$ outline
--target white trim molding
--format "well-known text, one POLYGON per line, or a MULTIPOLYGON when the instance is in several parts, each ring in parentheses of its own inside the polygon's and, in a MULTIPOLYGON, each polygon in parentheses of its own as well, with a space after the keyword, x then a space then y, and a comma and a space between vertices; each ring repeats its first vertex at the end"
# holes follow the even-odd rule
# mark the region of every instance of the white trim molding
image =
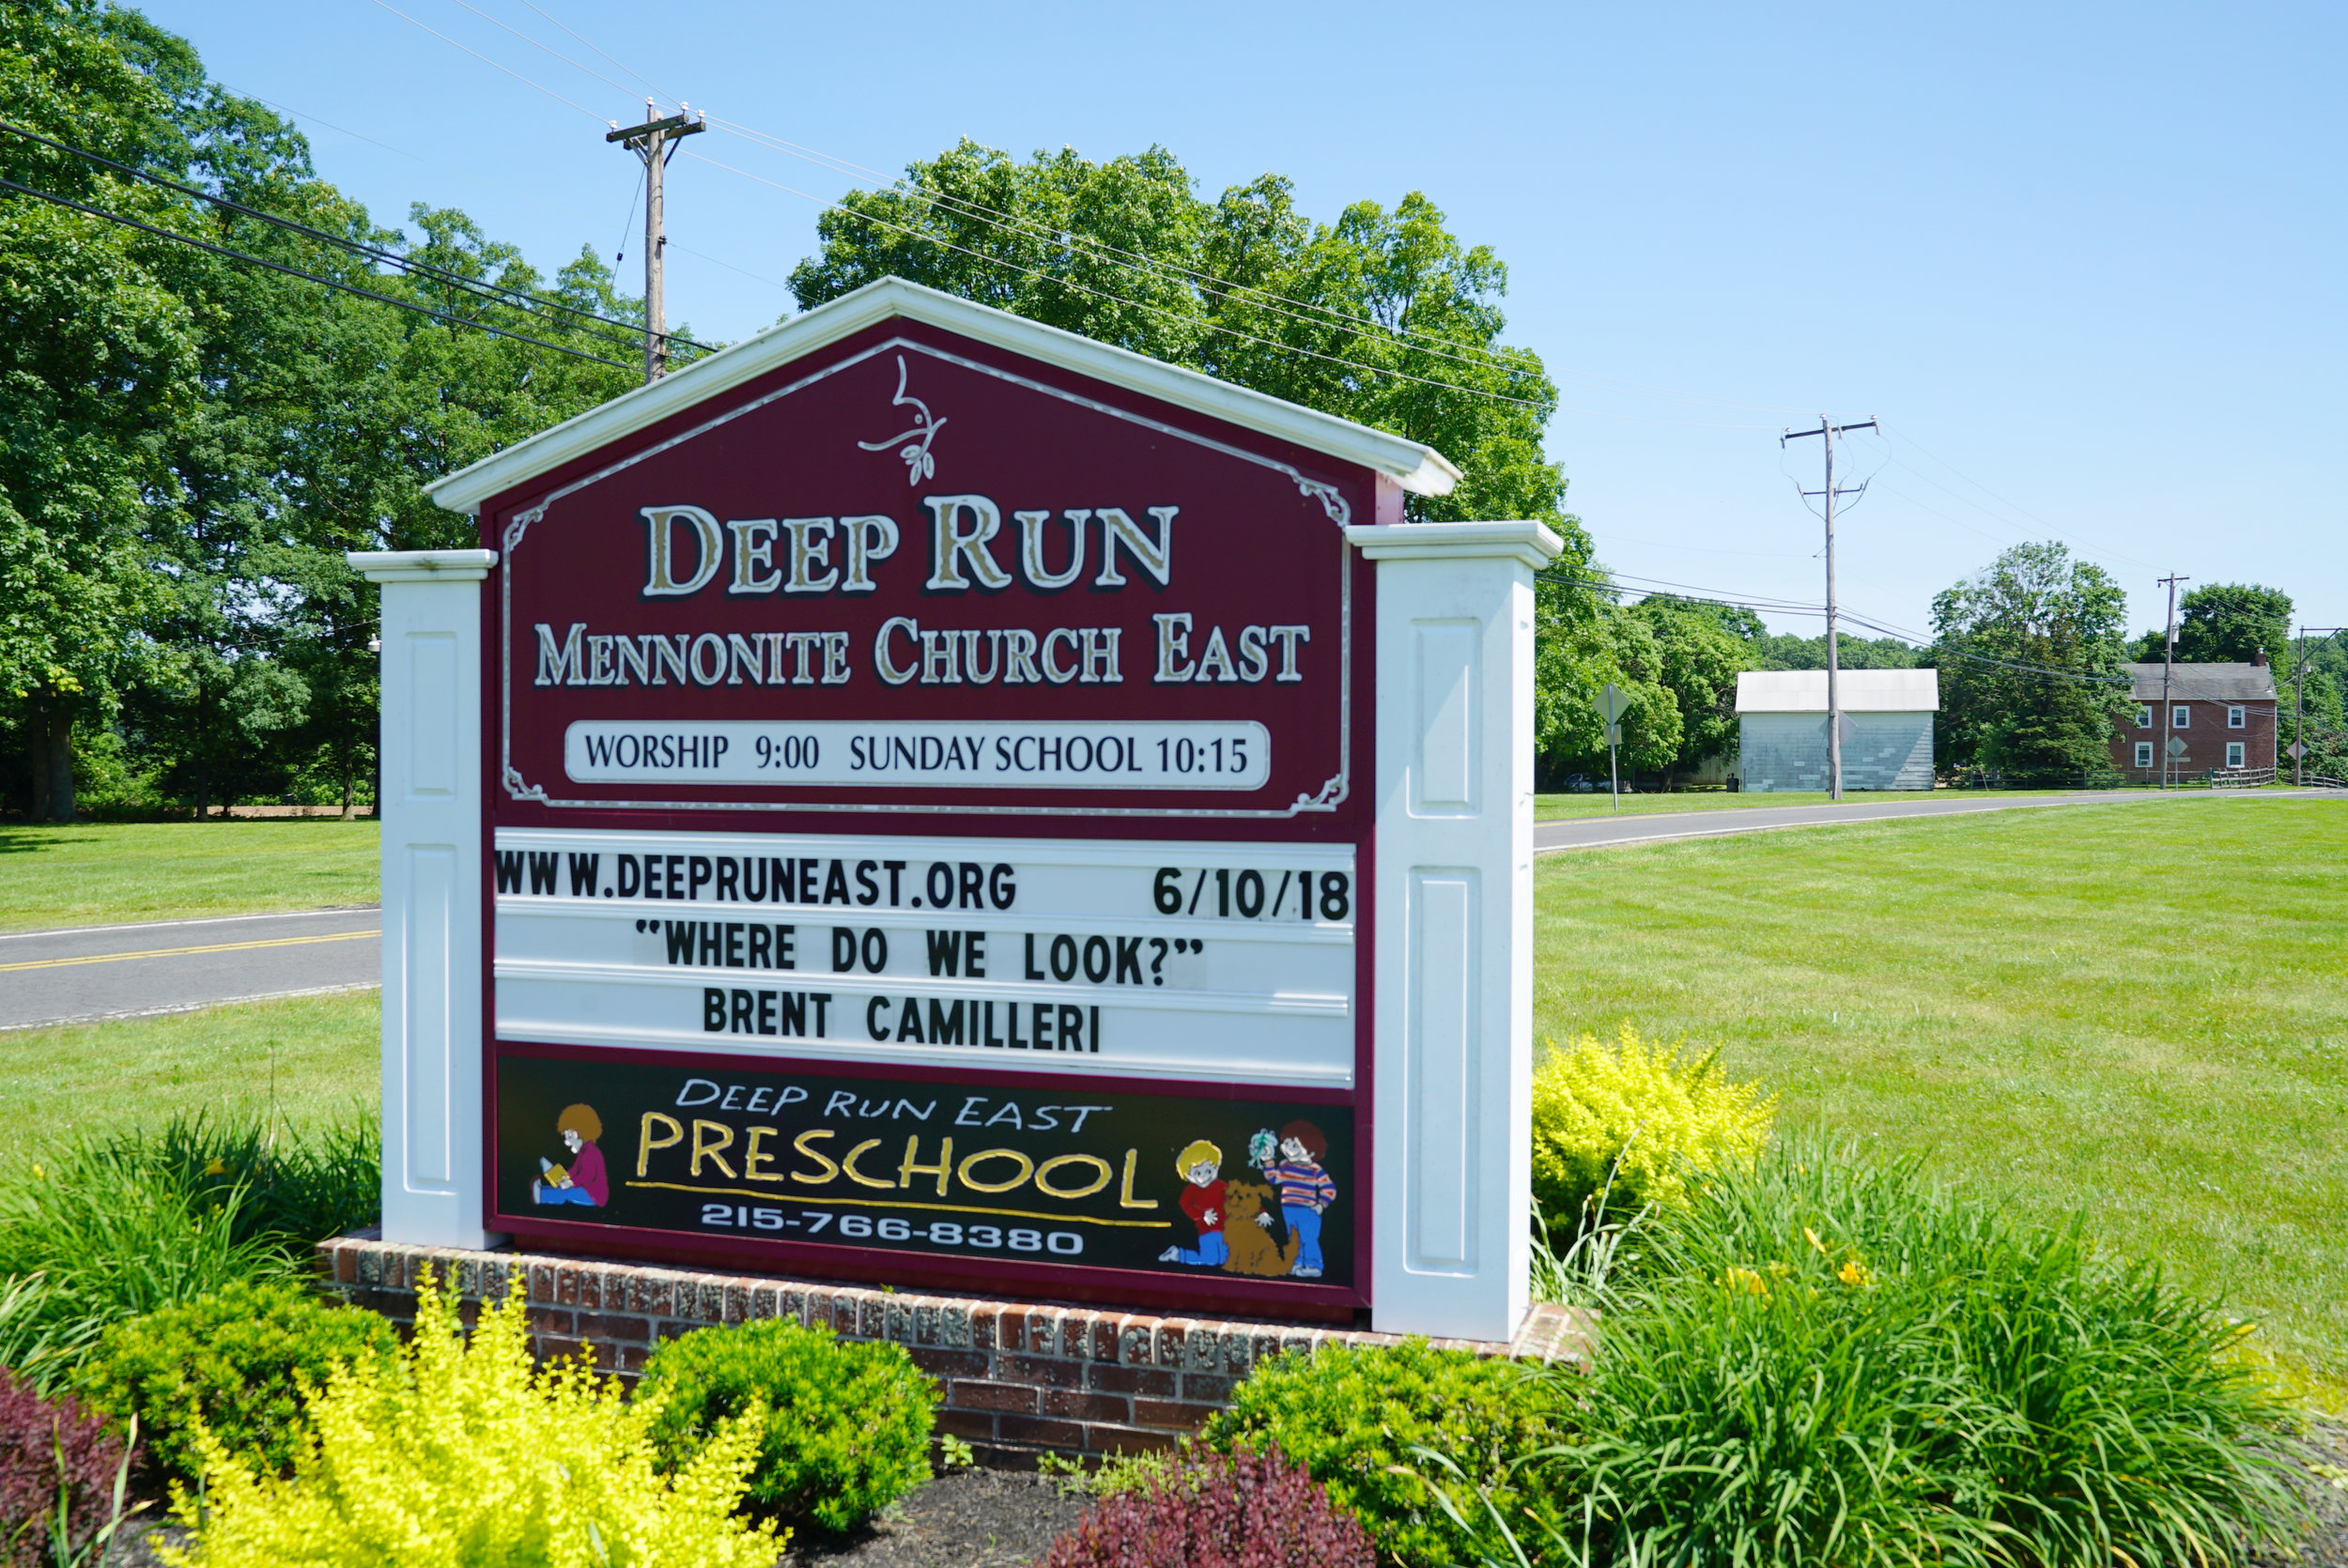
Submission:
POLYGON ((438 505, 469 514, 492 498, 795 361, 895 316, 923 323, 1383 473, 1413 494, 1446 495, 1460 479, 1460 469, 1431 447, 890 276, 877 281, 610 401, 439 481, 427 492, 438 505))
POLYGON ((378 584, 399 582, 455 582, 482 580, 500 560, 497 551, 478 548, 422 551, 346 552, 347 562, 361 576, 378 584))

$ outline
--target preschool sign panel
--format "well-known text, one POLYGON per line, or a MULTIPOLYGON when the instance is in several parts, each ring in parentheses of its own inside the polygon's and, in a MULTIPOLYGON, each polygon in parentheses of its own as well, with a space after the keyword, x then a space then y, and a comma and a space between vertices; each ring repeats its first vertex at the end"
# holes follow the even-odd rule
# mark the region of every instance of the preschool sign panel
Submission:
POLYGON ((766 1063, 670 1065, 641 1060, 591 1062, 507 1051, 498 1057, 496 1206, 503 1227, 653 1236, 759 1255, 819 1248, 884 1278, 911 1262, 988 1267, 1045 1263, 1223 1281, 1284 1280, 1344 1288, 1354 1284, 1353 1211, 1360 1204, 1350 1112, 1268 1097, 1248 1099, 1049 1089, 976 1078, 961 1083, 824 1075, 766 1063))

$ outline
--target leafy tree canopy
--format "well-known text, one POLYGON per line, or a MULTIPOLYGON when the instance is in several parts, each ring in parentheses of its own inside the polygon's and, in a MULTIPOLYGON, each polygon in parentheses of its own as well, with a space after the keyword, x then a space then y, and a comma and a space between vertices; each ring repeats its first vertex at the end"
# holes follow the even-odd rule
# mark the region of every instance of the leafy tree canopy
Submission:
POLYGON ((1933 609, 1941 704, 1938 726, 1939 754, 1945 764, 2050 773, 2109 766, 2109 741, 2117 719, 2129 706, 2129 684, 2123 673, 2124 593, 2108 573, 2093 563, 2073 561, 2063 545, 2047 543, 2020 545, 2001 554, 1987 569, 1937 595, 1933 609))
MULTIPOLYGON (((2179 600, 2176 657, 2180 662, 2250 662, 2263 650, 2273 663, 2281 664, 2290 642, 2294 603, 2283 591, 2259 585, 2216 583, 2191 589, 2179 600)), ((2162 631, 2155 628, 2140 638, 2137 658, 2157 662, 2162 656, 2162 631)))

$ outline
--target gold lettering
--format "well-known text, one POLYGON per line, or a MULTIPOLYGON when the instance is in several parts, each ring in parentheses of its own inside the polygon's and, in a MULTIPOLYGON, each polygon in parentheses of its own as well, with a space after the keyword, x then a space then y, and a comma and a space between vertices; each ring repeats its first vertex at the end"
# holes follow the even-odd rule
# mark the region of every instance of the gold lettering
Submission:
POLYGON ((815 1140, 832 1138, 836 1132, 830 1129, 813 1129, 801 1133, 793 1143, 794 1150, 821 1166, 821 1175, 811 1175, 804 1172, 790 1173, 790 1179, 807 1185, 825 1185, 838 1176, 841 1166, 810 1145, 815 1140))
POLYGON ((762 1164, 771 1165, 774 1156, 763 1150, 762 1145, 765 1140, 778 1135, 778 1130, 770 1126, 755 1126, 748 1129, 743 1159, 745 1178, 756 1181, 782 1182, 787 1178, 780 1174, 759 1169, 762 1164))
POLYGON ((1134 1195, 1134 1183, 1135 1178, 1138 1150, 1129 1148, 1124 1160, 1120 1199, 1120 1207, 1125 1208, 1154 1209, 1159 1207, 1157 1200, 1136 1200, 1134 1195))
POLYGON ((696 1118, 692 1125, 692 1142, 689 1173, 695 1178, 701 1175, 703 1161, 705 1158, 730 1179, 738 1175, 720 1153, 734 1143, 734 1131, 724 1124, 696 1118), (718 1134, 714 1139, 705 1135, 709 1133, 718 1134))
POLYGON ((641 1178, 647 1175, 649 1156, 655 1150, 674 1145, 682 1140, 684 1133, 683 1126, 672 1117, 654 1111, 643 1114, 640 1130, 640 1145, 636 1175, 641 1178), (656 1123, 665 1124, 667 1136, 656 1138, 653 1130, 656 1123))
POLYGON ((894 1190, 894 1185, 885 1180, 865 1176, 857 1167, 856 1161, 867 1152, 879 1146, 882 1140, 875 1138, 865 1141, 850 1150, 842 1162, 842 1168, 852 1181, 872 1188, 894 1190))
POLYGON ((998 1193, 1014 1189, 1028 1179, 1034 1169, 1034 1163, 1027 1155, 1014 1149, 998 1148, 975 1152, 962 1161, 957 1174, 963 1185, 976 1191, 987 1193, 998 1193), (997 1182, 981 1181, 974 1177, 972 1169, 982 1161, 1002 1159, 1016 1161, 1019 1167, 1017 1174, 1008 1180, 997 1182))
POLYGON ((1102 1191, 1109 1184, 1113 1174, 1108 1162, 1091 1154, 1074 1153, 1060 1156, 1045 1161, 1036 1171, 1035 1183, 1038 1191, 1051 1197, 1070 1199, 1081 1198, 1102 1191), (1089 1184, 1078 1188, 1064 1189, 1052 1186, 1051 1176, 1056 1168, 1071 1165, 1089 1165, 1097 1169, 1097 1175, 1089 1184))
POLYGON ((900 1174, 900 1186, 909 1189, 913 1175, 935 1176, 937 1196, 947 1196, 952 1157, 952 1141, 950 1137, 942 1139, 938 1162, 933 1165, 917 1164, 919 1134, 909 1137, 900 1174))

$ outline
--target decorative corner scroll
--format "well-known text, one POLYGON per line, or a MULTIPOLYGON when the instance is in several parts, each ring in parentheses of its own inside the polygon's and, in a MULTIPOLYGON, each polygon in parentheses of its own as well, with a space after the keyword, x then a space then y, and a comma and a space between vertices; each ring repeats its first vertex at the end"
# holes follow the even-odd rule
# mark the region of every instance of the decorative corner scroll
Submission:
POLYGON ((1349 779, 1346 774, 1340 773, 1326 781, 1317 795, 1298 794, 1293 809, 1299 811, 1332 811, 1348 797, 1350 791, 1349 779))
POLYGON ((1335 485, 1295 475, 1296 482, 1302 493, 1320 501, 1326 515, 1341 528, 1349 524, 1351 517, 1350 505, 1335 485))
POLYGON ((515 514, 509 521, 502 536, 503 547, 508 556, 517 548, 530 526, 544 516, 549 504, 543 502, 536 506, 515 514))
POLYGON ((916 410, 911 428, 877 442, 858 442, 859 449, 875 453, 904 443, 898 454, 908 463, 908 485, 915 485, 935 475, 936 465, 930 446, 947 420, 933 417, 925 402, 907 393, 907 371, 904 355, 896 356, 900 382, 890 407, 909 407, 916 410))
POLYGON ((531 784, 509 763, 504 769, 504 785, 510 796, 517 800, 533 800, 543 804, 552 804, 542 787, 531 784))

